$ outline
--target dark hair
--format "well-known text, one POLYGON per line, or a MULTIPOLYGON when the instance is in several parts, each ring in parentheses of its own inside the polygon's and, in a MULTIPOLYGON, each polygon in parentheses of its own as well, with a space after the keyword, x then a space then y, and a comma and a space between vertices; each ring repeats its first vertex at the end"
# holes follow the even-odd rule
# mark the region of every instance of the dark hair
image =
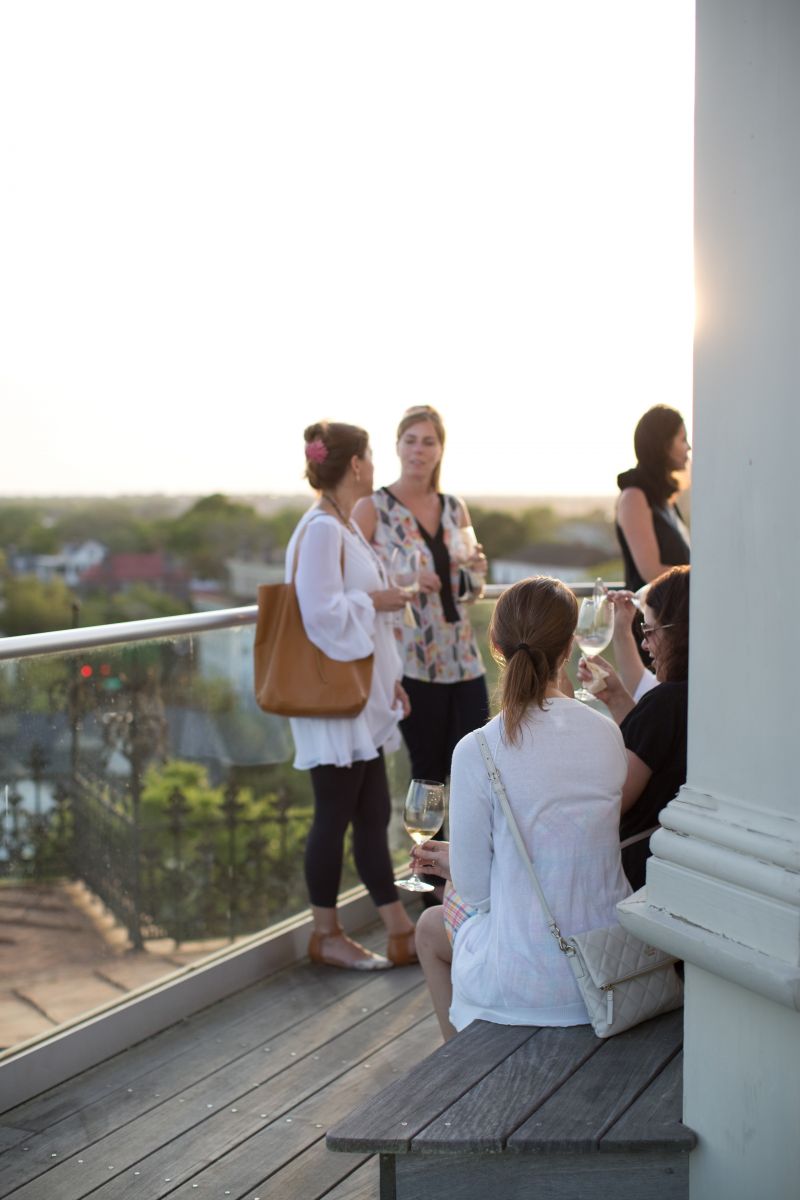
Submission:
POLYGON ((511 743, 516 742, 521 724, 530 706, 535 704, 543 709, 546 689, 556 678, 560 664, 571 643, 577 621, 578 607, 573 592, 558 579, 546 576, 535 576, 512 585, 498 599, 491 620, 489 634, 495 659, 506 662, 501 684, 501 703, 506 735, 511 743))
MULTIPOLYGON (((414 425, 428 420, 433 426, 442 449, 445 443, 445 429, 442 417, 436 409, 428 405, 419 405, 407 409, 400 421, 397 429, 396 440, 399 442, 404 433, 414 425)), ((441 457, 431 475, 431 485, 434 491, 438 492, 441 466, 441 457)))
POLYGON ((678 490, 678 484, 671 470, 668 460, 669 447, 684 424, 681 414, 676 410, 665 405, 656 405, 647 411, 638 421, 634 434, 634 446, 637 462, 636 472, 626 472, 618 477, 618 485, 622 488, 629 486, 641 486, 653 504, 661 505, 678 490))
POLYGON ((658 576, 651 584, 645 595, 645 603, 656 616, 659 626, 668 626, 661 635, 663 650, 659 655, 665 682, 680 682, 688 679, 689 650, 689 622, 690 566, 675 566, 658 576))
POLYGON ((362 427, 338 422, 322 421, 308 426, 303 433, 306 446, 306 461, 305 476, 316 491, 336 487, 343 478, 354 455, 362 459, 368 448, 369 440, 367 432, 362 427), (321 462, 308 455, 311 443, 320 443, 325 451, 321 462))

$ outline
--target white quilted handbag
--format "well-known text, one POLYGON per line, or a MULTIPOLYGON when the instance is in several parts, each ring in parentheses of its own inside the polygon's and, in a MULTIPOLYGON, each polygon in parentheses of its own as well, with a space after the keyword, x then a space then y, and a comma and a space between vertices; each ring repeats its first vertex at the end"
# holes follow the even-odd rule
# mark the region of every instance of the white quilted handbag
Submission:
POLYGON ((683 1003, 683 986, 674 966, 677 960, 659 949, 643 942, 617 924, 566 937, 562 935, 544 895, 510 807, 506 793, 484 735, 478 730, 477 737, 493 789, 500 803, 519 852, 529 872, 552 934, 568 960, 585 1003, 592 1026, 598 1037, 605 1038, 622 1032, 648 1019, 681 1007, 683 1003))

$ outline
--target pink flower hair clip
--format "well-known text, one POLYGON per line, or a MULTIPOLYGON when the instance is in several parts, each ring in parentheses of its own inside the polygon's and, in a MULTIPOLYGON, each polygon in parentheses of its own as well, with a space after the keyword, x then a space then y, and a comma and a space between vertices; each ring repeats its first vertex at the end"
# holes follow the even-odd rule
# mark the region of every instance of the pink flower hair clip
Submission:
POLYGON ((323 463, 328 456, 329 450, 321 439, 318 437, 305 445, 305 455, 308 460, 317 464, 323 463))

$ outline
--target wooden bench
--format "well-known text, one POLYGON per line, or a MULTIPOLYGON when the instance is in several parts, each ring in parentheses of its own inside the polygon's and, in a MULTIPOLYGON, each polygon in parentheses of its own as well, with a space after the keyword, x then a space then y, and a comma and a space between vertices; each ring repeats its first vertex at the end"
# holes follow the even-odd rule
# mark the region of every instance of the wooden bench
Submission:
POLYGON ((380 1154, 380 1200, 436 1200, 437 1196, 470 1200, 519 1200, 540 1197, 549 1200, 664 1200, 688 1197, 688 1157, 696 1136, 682 1124, 682 1011, 657 1018, 612 1039, 598 1040, 590 1027, 536 1028, 475 1022, 331 1129, 326 1137, 329 1149, 380 1154))

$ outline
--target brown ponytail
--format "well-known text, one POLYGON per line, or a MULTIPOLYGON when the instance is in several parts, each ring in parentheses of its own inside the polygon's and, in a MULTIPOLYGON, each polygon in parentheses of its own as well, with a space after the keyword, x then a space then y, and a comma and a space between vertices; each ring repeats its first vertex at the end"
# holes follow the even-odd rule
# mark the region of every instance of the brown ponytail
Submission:
POLYGON ((489 635, 495 658, 505 665, 501 683, 501 704, 507 738, 513 745, 518 739, 521 725, 529 708, 534 704, 543 709, 547 689, 556 679, 561 662, 570 645, 577 621, 577 602, 571 590, 558 579, 545 576, 535 576, 517 583, 506 590, 497 601, 490 625, 489 635))

